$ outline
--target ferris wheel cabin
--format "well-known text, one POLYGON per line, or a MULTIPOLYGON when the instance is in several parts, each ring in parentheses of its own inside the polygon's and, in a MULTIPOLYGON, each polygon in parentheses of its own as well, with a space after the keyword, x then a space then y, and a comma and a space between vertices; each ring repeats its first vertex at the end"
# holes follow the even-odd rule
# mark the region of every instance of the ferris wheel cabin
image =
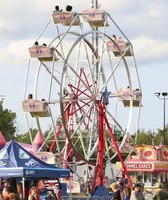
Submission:
POLYGON ((49 47, 44 43, 43 45, 39 45, 38 42, 35 42, 33 46, 29 48, 30 57, 34 58, 38 58, 41 61, 55 61, 59 59, 55 56, 54 52, 54 48, 53 47, 49 47))
POLYGON ((27 99, 22 102, 22 107, 24 112, 28 112, 30 113, 32 117, 49 117, 50 115, 50 111, 49 113, 48 107, 46 102, 42 100, 27 99))
POLYGON ((131 105, 131 100, 132 102, 132 106, 135 107, 140 107, 142 106, 141 103, 142 94, 140 90, 138 89, 132 90, 129 88, 123 88, 119 89, 116 93, 116 95, 119 101, 122 101, 125 107, 130 107, 131 105))
POLYGON ((79 24, 79 15, 78 17, 77 13, 71 12, 55 11, 54 11, 52 15, 54 23, 57 24, 61 24, 65 26, 78 26, 79 24))
POLYGON ((33 58, 37 58, 41 61, 49 61, 58 60, 54 55, 54 53, 53 55, 54 49, 49 47, 45 44, 41 45, 38 45, 38 42, 36 42, 34 43, 36 44, 29 48, 30 57, 31 56, 33 58))
POLYGON ((112 51, 116 57, 119 57, 123 55, 126 56, 132 56, 132 54, 129 42, 122 39, 121 37, 117 38, 115 37, 117 36, 114 36, 112 37, 113 41, 110 41, 106 43, 107 47, 107 51, 112 51))
POLYGON ((89 23, 91 25, 89 26, 97 27, 101 27, 108 26, 107 20, 106 13, 104 10, 100 10, 95 8, 89 8, 91 9, 87 9, 82 12, 83 20, 89 23))

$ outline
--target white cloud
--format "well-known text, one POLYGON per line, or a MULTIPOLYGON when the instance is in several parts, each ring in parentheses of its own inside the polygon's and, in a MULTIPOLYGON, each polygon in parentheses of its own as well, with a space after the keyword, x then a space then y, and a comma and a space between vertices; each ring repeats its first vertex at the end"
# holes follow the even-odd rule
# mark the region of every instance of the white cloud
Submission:
POLYGON ((153 39, 148 37, 142 36, 140 37, 133 40, 132 39, 133 46, 134 44, 134 48, 135 54, 136 54, 138 59, 137 59, 139 63, 150 63, 152 64, 153 62, 164 63, 167 59, 168 45, 168 41, 153 39))
MULTIPOLYGON (((167 7, 167 3, 163 2, 159 2, 159 4, 157 1, 157 3, 153 5, 149 11, 149 16, 152 17, 156 18, 160 18, 164 15, 165 15, 168 9, 167 7)), ((153 3, 155 3, 154 1, 153 3)))
MULTIPOLYGON (((28 59, 28 47, 30 43, 30 41, 24 40, 22 41, 12 41, 0 51, 1 55, 0 59, 0 63, 4 63, 4 65, 21 65, 25 64, 27 59, 28 59)), ((0 67, 1 68, 4 66, 2 65, 0 67)))

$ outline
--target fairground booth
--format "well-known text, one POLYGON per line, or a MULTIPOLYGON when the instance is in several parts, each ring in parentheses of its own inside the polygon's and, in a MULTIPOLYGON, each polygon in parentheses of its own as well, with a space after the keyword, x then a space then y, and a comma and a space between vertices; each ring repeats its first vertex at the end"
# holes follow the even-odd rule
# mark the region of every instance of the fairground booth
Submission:
MULTIPOLYGON (((145 188, 148 189, 156 189, 161 186, 167 189, 168 185, 168 181, 167 183, 168 177, 168 146, 162 145, 157 146, 151 145, 137 145, 139 146, 135 146, 134 150, 131 154, 126 162, 125 161, 126 168, 129 173, 132 183, 141 182, 143 183, 145 188)), ((116 166, 117 170, 121 170, 121 163, 117 161, 116 166)))
MULTIPOLYGON (((57 167, 53 165, 44 162, 38 158, 27 151, 16 142, 14 141, 9 141, 0 151, 0 170, 1 188, 1 190, 3 186, 2 181, 6 180, 7 178, 10 179, 10 178, 15 179, 17 186, 21 183, 22 184, 21 197, 22 199, 26 199, 28 193, 27 193, 32 183, 33 184, 39 189, 39 195, 42 200, 42 196, 46 197, 48 193, 57 191, 58 192, 60 190, 64 190, 63 186, 58 179, 63 178, 68 179, 70 176, 70 170, 57 167)), ((66 193, 66 188, 65 191, 66 193)))

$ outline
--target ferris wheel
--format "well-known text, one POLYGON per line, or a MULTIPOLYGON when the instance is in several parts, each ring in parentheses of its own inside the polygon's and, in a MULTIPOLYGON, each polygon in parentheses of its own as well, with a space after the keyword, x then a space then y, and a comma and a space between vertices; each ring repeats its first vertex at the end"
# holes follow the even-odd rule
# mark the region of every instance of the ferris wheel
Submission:
POLYGON ((45 133, 44 144, 48 142, 52 145, 48 148, 53 151, 64 167, 69 167, 73 173, 78 173, 78 166, 86 165, 85 175, 86 181, 89 177, 90 166, 94 167, 95 182, 99 185, 103 185, 104 172, 107 163, 111 163, 112 159, 126 149, 129 152, 131 148, 128 141, 131 133, 137 133, 140 113, 142 94, 138 72, 132 44, 107 12, 99 8, 96 1, 91 8, 86 9, 81 12, 74 12, 71 6, 67 6, 66 11, 60 11, 58 6, 56 6, 51 18, 33 44, 29 49, 30 55, 28 66, 25 90, 25 98, 22 103, 29 128, 37 128, 41 134, 45 133), (120 141, 116 142, 116 138, 119 134, 120 141), (46 134, 46 124, 48 124, 47 130, 46 134), (43 43, 46 38, 47 43, 43 43))

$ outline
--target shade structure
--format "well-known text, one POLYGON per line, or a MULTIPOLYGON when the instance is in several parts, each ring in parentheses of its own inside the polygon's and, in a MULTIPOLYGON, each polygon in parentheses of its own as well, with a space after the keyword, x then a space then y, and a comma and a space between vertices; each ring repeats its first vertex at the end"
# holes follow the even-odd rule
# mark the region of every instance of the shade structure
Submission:
POLYGON ((0 151, 0 177, 21 177, 34 179, 39 178, 43 179, 60 178, 66 178, 70 177, 70 170, 57 167, 54 166, 46 163, 36 157, 27 151, 16 142, 11 140, 11 141, 6 144, 0 151))

